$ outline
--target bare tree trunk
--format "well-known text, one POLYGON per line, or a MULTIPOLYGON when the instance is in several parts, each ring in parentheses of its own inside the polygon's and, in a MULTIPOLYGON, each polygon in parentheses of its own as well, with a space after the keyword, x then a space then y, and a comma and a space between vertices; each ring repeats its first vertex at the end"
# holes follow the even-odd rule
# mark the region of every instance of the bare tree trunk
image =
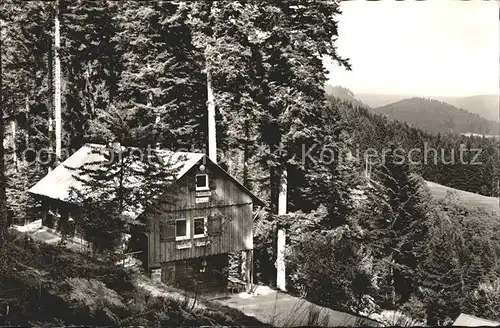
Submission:
POLYGON ((14 169, 16 173, 18 170, 18 160, 17 156, 16 137, 16 121, 14 120, 11 121, 12 139, 13 157, 13 159, 14 169))
POLYGON ((55 165, 58 165, 61 159, 61 139, 62 135, 61 112, 61 67, 59 55, 60 41, 59 14, 59 5, 57 1, 56 6, 56 10, 54 23, 55 25, 54 42, 55 46, 54 51, 54 73, 55 71, 54 84, 55 89, 54 98, 54 108, 55 130, 55 151, 56 161, 55 165))
POLYGON ((26 113, 25 114, 26 122, 25 141, 25 149, 30 147, 29 145, 30 127, 30 123, 29 125, 30 119, 30 114, 29 97, 30 96, 26 95, 25 104, 26 113))
POLYGON ((245 252, 245 276, 246 288, 246 292, 249 293, 251 292, 253 287, 252 284, 252 276, 253 272, 252 264, 253 266, 252 256, 253 250, 248 250, 246 251, 245 252))
POLYGON ((245 121, 245 137, 243 155, 243 185, 249 189, 251 189, 249 173, 249 167, 248 163, 250 155, 249 142, 250 144, 250 123, 248 117, 245 121))
MULTIPOLYGON (((284 229, 278 226, 277 245, 277 287, 281 290, 286 292, 286 272, 284 256, 286 241, 286 233, 284 229)), ((283 168, 280 175, 280 186, 278 198, 278 215, 285 215, 287 211, 287 172, 286 168, 283 168)))
MULTIPOLYGON (((52 169, 52 161, 54 149, 53 123, 54 111, 54 104, 55 96, 47 107, 48 113, 48 122, 47 120, 48 128, 47 133, 48 147, 48 151, 50 158, 49 164, 47 169, 49 173, 52 169)), ((54 82, 54 42, 49 43, 48 60, 48 65, 49 83, 48 87, 51 95, 53 96, 55 95, 54 82)))
POLYGON ((0 37, 0 106, 2 106, 0 110, 1 119, 0 120, 0 247, 2 250, 7 238, 8 219, 7 217, 6 194, 6 181, 5 174, 4 151, 4 121, 3 92, 2 90, 3 88, 1 80, 2 74, 2 52, 3 42, 1 34, 0 37))
POLYGON ((391 260, 390 273, 390 277, 391 295, 391 301, 392 309, 396 309, 396 297, 395 284, 394 271, 395 261, 393 257, 391 260))

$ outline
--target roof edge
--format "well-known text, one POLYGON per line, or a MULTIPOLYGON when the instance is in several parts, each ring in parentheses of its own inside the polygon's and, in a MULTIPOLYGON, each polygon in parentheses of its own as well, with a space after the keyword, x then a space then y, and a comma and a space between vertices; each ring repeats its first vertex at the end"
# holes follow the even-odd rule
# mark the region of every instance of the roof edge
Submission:
POLYGON ((179 177, 179 179, 183 177, 195 164, 199 163, 199 161, 203 160, 205 164, 207 160, 214 165, 220 170, 235 183, 240 187, 249 195, 250 195, 254 202, 255 203, 260 206, 267 206, 266 202, 262 200, 252 192, 240 182, 225 170, 222 167, 212 160, 205 154, 203 154, 203 155, 198 162, 195 163, 179 177))
MULTIPOLYGON (((171 151, 175 153, 188 154, 195 154, 201 157, 197 161, 193 161, 188 167, 184 167, 182 173, 175 178, 175 180, 178 180, 187 174, 188 171, 192 169, 195 165, 201 161, 204 163, 208 162, 214 165, 232 181, 240 187, 246 193, 253 199, 253 202, 259 206, 267 206, 267 203, 261 199, 252 192, 240 182, 226 171, 222 167, 212 160, 204 153, 186 152, 179 152, 171 151)), ((77 153, 83 151, 86 149, 92 149, 104 147, 105 149, 106 145, 104 144, 100 144, 87 142, 82 145, 79 149, 60 164, 31 187, 26 191, 33 195, 41 196, 51 198, 50 196, 43 194, 38 193, 37 191, 33 189, 47 177, 47 175, 51 174, 61 166, 65 165, 68 160, 77 153)), ((65 201, 63 199, 53 198, 61 201, 65 201)))

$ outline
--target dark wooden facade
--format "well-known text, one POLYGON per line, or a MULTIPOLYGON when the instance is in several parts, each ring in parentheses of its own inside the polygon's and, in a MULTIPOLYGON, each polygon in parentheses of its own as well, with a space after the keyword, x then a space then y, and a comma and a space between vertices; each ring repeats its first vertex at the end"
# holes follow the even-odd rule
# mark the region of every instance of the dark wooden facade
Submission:
POLYGON ((38 196, 37 199, 41 204, 41 210, 40 212, 42 221, 42 225, 68 235, 71 236, 77 235, 77 231, 75 221, 69 219, 71 218, 76 219, 80 213, 78 206, 70 203, 45 197, 38 196))
POLYGON ((149 268, 161 268, 163 263, 175 261, 206 257, 240 251, 253 249, 253 230, 252 211, 253 201, 251 195, 246 191, 217 166, 210 163, 204 165, 199 163, 186 173, 175 185, 173 190, 165 193, 160 200, 159 211, 146 211, 144 214, 148 223, 149 239, 148 251, 149 257, 149 268), (185 219, 189 225, 189 236, 181 240, 176 237, 176 221, 185 219), (194 236, 194 218, 206 218, 206 236, 194 236), (208 174, 208 190, 196 191, 196 174, 208 174), (200 165, 206 168, 200 172, 200 165))

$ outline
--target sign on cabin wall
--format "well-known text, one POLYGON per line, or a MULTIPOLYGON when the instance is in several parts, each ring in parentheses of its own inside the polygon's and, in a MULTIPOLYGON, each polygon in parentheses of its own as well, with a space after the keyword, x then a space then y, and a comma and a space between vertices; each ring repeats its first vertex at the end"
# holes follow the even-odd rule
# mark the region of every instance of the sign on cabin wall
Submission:
POLYGON ((208 191, 197 191, 196 194, 195 203, 199 204, 200 203, 208 203, 210 200, 210 196, 212 196, 212 194, 211 190, 206 190, 208 191))
POLYGON ((196 197, 196 201, 197 205, 199 203, 208 203, 209 201, 209 197, 196 197))
POLYGON ((212 195, 212 193, 209 189, 209 191, 200 191, 196 192, 196 197, 208 197, 212 195))
POLYGON ((187 249, 192 247, 191 241, 189 240, 186 240, 182 241, 178 241, 176 244, 176 249, 187 249))
POLYGON ((208 245, 210 244, 210 240, 201 240, 199 241, 195 241, 195 247, 209 246, 208 245))

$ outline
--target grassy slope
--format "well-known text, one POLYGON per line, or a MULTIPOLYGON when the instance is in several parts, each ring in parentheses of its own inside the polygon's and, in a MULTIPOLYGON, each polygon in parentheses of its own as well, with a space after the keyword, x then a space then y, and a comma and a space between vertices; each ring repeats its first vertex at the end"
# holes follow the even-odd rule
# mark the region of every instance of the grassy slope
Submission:
POLYGON ((486 209, 500 213, 499 199, 494 197, 489 197, 461 190, 456 189, 435 183, 433 182, 427 181, 427 184, 433 196, 438 199, 441 199, 445 197, 448 191, 454 191, 458 193, 465 203, 473 206, 482 207, 486 209))
POLYGON ((57 323, 60 319, 65 325, 76 324, 95 324, 108 326, 116 324, 150 326, 160 323, 176 326, 222 325, 227 326, 241 325, 250 326, 263 326, 256 318, 246 316, 240 311, 215 303, 205 302, 200 306, 192 306, 189 295, 180 295, 170 291, 155 293, 136 280, 137 273, 101 261, 70 249, 32 240, 29 236, 20 232, 11 231, 7 245, 2 250, 0 268, 0 323, 25 326, 31 325, 40 326, 44 323, 57 323), (9 312, 6 311, 5 305, 9 305, 9 312))
POLYGON ((252 316, 263 322, 266 322, 274 326, 281 327, 314 326, 326 326, 330 327, 347 326, 358 326, 362 325, 377 326, 377 322, 368 318, 335 310, 312 303, 302 298, 286 293, 279 292, 263 286, 255 295, 247 295, 241 294, 220 298, 215 302, 238 309, 247 315, 252 316))

